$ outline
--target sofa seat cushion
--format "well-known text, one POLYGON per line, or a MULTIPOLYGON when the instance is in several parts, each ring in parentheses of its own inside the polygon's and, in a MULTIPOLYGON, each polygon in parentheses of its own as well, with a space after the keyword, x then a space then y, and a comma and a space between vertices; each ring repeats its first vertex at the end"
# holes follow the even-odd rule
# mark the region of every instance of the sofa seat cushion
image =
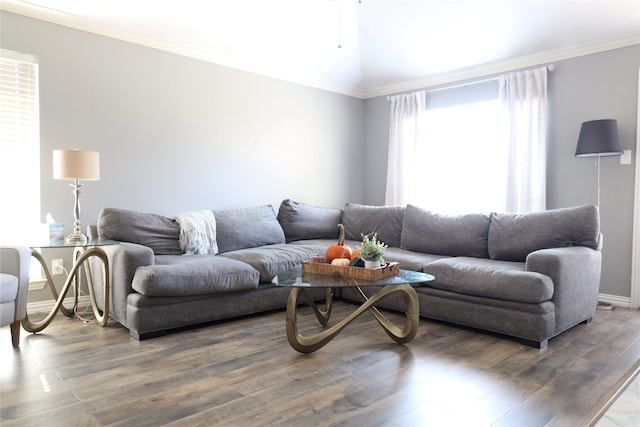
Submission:
POLYGON ((435 276, 435 280, 427 284, 431 287, 458 293, 502 300, 529 303, 538 303, 552 299, 554 288, 552 280, 544 274, 526 271, 524 263, 464 257, 457 257, 438 260, 425 266, 424 272, 435 276))
POLYGON ((221 254, 219 256, 241 261, 255 268, 260 273, 260 282, 270 282, 278 274, 301 263, 303 261, 309 260, 313 256, 324 255, 325 250, 322 246, 298 244, 294 245, 286 244, 275 244, 252 248, 238 250, 221 254))
POLYGON ((178 256, 166 255, 155 257, 155 265, 142 266, 137 269, 133 279, 132 286, 135 291, 141 294, 149 296, 193 296, 252 289, 256 288, 259 283, 259 272, 249 265, 229 258, 207 255, 178 256))
MULTIPOLYGON (((294 241, 289 243, 290 245, 307 246, 311 246, 317 251, 317 255, 324 255, 329 246, 336 244, 338 239, 310 239, 294 241)), ((361 241, 345 240, 344 244, 349 247, 353 250, 362 243, 361 241)))
MULTIPOLYGON (((441 255, 428 254, 410 251, 395 247, 388 247, 385 251, 384 257, 386 262, 398 262, 402 269, 422 272, 425 266, 439 259, 448 258, 447 256, 441 255)), ((311 247, 317 251, 317 255, 323 255, 329 246, 337 242, 332 239, 311 239, 292 242, 289 245, 298 245, 311 247)), ((359 241, 345 240, 345 244, 353 250, 362 243, 359 241)))
POLYGON ((18 292, 18 286, 19 282, 17 277, 13 275, 5 273, 0 273, 0 303, 11 302, 16 300, 18 292))
POLYGON ((422 272, 426 265, 443 258, 448 258, 447 256, 441 255, 428 254, 410 251, 400 248, 390 247, 385 250, 384 258, 386 262, 398 262, 401 269, 422 272))

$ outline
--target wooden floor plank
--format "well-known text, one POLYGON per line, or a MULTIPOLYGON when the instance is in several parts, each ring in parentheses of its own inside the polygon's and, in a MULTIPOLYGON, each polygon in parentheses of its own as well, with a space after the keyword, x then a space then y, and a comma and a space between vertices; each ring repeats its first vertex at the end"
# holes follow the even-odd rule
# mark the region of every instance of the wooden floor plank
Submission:
MULTIPOLYGON (((436 425, 513 426, 561 426, 584 425, 593 408, 608 401, 606 396, 640 357, 640 311, 620 308, 609 312, 597 312, 592 324, 580 325, 551 340, 547 349, 540 350, 524 346, 513 339, 439 322, 421 320, 415 341, 403 346, 391 341, 372 316, 365 314, 352 322, 332 341, 318 351, 304 356, 290 347, 285 336, 284 311, 279 311, 186 329, 140 343, 130 337, 127 330, 113 321, 105 328, 58 316, 42 334, 22 333, 20 350, 11 348, 8 327, 0 330, 0 425, 5 426, 240 426, 415 426, 436 425)), ((300 331, 311 333, 321 330, 311 310, 302 307, 299 314, 300 331)), ((332 324, 347 316, 355 307, 339 301, 335 303, 332 324)), ((402 323, 402 314, 384 312, 391 320, 402 323)))

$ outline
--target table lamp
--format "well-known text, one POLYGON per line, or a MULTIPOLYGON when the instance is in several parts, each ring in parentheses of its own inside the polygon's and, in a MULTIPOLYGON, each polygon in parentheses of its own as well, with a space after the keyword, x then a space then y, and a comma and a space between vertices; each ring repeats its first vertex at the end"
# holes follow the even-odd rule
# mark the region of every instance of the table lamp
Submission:
POLYGON ((582 123, 575 154, 576 157, 596 157, 597 167, 597 206, 600 206, 600 157, 605 156, 623 155, 623 150, 621 140, 617 124, 617 120, 611 119, 603 119, 601 120, 595 120, 582 123))
POLYGON ((74 205, 74 227, 73 231, 66 239, 67 243, 82 245, 87 243, 88 239, 81 229, 81 213, 79 197, 81 184, 78 182, 81 180, 100 180, 100 174, 99 153, 94 151, 74 150, 53 150, 53 178, 57 180, 74 180, 72 184, 75 202, 74 205))

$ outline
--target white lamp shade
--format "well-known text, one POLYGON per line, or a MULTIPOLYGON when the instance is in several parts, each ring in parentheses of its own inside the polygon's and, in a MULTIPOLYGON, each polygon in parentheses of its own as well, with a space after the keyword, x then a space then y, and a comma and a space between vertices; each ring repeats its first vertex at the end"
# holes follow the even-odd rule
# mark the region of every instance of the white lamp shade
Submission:
POLYGON ((100 180, 100 167, 99 152, 79 150, 53 150, 53 178, 60 180, 100 180))

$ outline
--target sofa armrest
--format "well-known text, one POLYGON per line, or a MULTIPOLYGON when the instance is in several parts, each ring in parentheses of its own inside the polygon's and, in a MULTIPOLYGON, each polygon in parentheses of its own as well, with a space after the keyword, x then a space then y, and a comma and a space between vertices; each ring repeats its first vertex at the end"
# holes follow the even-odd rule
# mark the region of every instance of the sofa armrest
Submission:
POLYGON ((18 278, 19 285, 15 308, 15 312, 14 316, 15 320, 21 320, 25 318, 29 285, 29 276, 31 257, 31 250, 25 246, 5 246, 0 249, 0 272, 10 274, 18 278))
POLYGON ((537 250, 529 254, 526 259, 526 270, 545 274, 553 280, 554 290, 552 300, 555 306, 555 333, 557 334, 593 316, 597 305, 601 272, 601 252, 590 248, 579 246, 537 250))
MULTIPOLYGON (((117 245, 101 246, 101 248, 106 253, 109 264, 111 307, 110 314, 113 318, 126 325, 126 314, 127 298, 130 293, 134 292, 132 286, 133 277, 139 267, 154 264, 154 254, 152 248, 137 244, 125 242, 121 242, 117 245)), ((103 286, 102 263, 99 259, 91 257, 89 261, 91 267, 93 287, 96 294, 97 303, 100 308, 104 308, 104 296, 102 290, 103 286)))

